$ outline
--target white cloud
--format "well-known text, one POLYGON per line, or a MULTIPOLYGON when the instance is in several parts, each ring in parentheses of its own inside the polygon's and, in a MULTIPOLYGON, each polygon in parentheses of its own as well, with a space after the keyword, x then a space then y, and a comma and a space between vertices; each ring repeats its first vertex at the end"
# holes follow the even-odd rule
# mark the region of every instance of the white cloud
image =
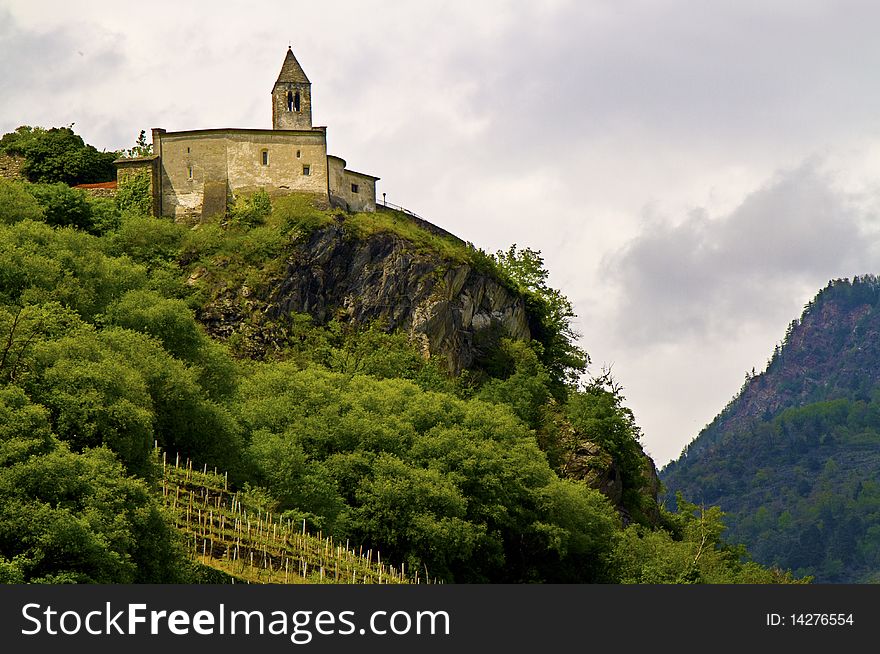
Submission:
POLYGON ((778 319, 778 312, 790 309, 791 290, 809 281, 818 289, 830 278, 868 271, 875 265, 870 253, 878 241, 878 232, 864 230, 868 221, 856 199, 836 189, 832 179, 812 160, 796 169, 779 173, 770 183, 748 195, 739 206, 727 215, 714 218, 702 210, 693 210, 685 220, 676 224, 661 222, 647 224, 640 235, 606 258, 605 279, 619 288, 622 298, 617 317, 621 342, 638 344, 676 342, 689 338, 712 340, 733 338, 744 329, 761 326, 778 319))

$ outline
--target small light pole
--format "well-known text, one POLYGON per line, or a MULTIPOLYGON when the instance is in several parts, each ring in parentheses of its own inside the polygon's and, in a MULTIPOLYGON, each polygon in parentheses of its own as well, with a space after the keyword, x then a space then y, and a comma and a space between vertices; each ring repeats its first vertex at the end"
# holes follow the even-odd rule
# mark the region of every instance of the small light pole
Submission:
POLYGON ((386 197, 386 193, 384 192, 382 193, 383 197, 383 206, 385 206, 387 207, 386 197))

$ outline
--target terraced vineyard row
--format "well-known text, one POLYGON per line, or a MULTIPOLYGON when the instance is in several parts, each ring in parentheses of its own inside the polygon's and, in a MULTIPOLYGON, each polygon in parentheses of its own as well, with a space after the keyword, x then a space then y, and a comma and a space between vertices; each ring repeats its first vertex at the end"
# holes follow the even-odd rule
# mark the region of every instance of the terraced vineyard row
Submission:
POLYGON ((322 536, 308 533, 305 522, 295 524, 279 515, 266 512, 242 502, 239 494, 228 491, 227 475, 193 468, 192 461, 181 462, 177 457, 172 463, 162 453, 161 462, 163 469, 162 493, 165 505, 174 512, 178 528, 184 533, 193 556, 198 562, 227 574, 237 582, 290 584, 311 583, 378 584, 427 583, 417 572, 410 577, 403 566, 397 568, 382 562, 380 553, 372 550, 355 550, 322 536))

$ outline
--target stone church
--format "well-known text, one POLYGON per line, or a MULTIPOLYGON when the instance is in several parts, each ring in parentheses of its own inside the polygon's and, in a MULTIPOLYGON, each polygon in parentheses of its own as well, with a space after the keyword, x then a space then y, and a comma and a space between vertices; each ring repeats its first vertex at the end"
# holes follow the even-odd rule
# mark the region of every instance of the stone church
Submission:
POLYGON ((152 183, 153 214, 185 221, 225 213, 229 196, 247 195, 261 188, 273 195, 295 192, 309 193, 326 200, 329 204, 353 211, 376 211, 376 177, 347 169, 345 159, 327 154, 326 127, 312 125, 311 83, 289 47, 272 93, 272 129, 206 129, 170 132, 160 128, 152 129, 153 156, 117 159, 116 163, 118 180, 141 170, 149 170, 152 183))

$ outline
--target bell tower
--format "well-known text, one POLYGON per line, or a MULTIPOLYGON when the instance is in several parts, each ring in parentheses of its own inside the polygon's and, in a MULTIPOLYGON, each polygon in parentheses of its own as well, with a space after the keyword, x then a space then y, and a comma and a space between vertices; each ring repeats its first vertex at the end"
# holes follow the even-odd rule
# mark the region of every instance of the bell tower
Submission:
POLYGON ((279 75, 272 92, 272 121, 274 130, 312 130, 310 82, 289 46, 279 75))

